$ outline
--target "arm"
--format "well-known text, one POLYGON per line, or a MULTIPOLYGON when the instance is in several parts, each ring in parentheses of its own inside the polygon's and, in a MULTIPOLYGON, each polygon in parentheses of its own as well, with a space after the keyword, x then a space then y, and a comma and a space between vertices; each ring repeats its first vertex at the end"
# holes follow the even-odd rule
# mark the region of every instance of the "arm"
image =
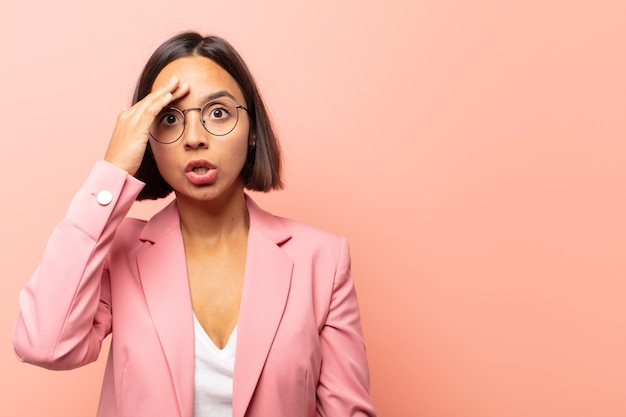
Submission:
POLYGON ((126 172, 103 161, 96 164, 86 181, 72 201, 64 218, 55 228, 48 242, 40 264, 29 281, 19 294, 20 311, 13 330, 12 338, 15 351, 20 360, 51 369, 69 369, 84 365, 97 359, 102 341, 111 331, 111 303, 106 254, 111 245, 117 228, 127 213, 143 185, 126 172), (112 199, 107 205, 105 200, 98 203, 97 194, 105 189, 112 193, 112 199))
POLYGON ((350 270, 350 257, 348 244, 346 240, 342 238, 328 316, 320 335, 320 340, 322 352, 322 364, 319 384, 317 392, 317 417, 347 416, 372 417, 376 416, 369 392, 369 372, 363 338, 358 305, 355 289, 350 270))
POLYGON ((13 342, 16 353, 21 360, 52 369, 68 369, 80 366, 95 360, 99 353, 102 340, 111 332, 111 297, 106 255, 113 241, 117 229, 144 185, 133 177, 141 163, 149 136, 149 126, 163 106, 189 93, 189 84, 180 84, 175 76, 168 82, 120 113, 105 156, 105 160, 97 163, 83 186, 74 198, 65 217, 52 233, 41 262, 31 279, 19 295, 20 312, 13 331, 13 342), (104 189, 111 193, 106 201, 97 197, 104 189))

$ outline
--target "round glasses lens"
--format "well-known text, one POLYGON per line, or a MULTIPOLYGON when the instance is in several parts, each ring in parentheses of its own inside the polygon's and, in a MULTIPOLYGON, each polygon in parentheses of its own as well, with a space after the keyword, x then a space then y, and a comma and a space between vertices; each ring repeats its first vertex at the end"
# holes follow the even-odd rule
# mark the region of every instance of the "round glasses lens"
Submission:
POLYGON ((150 131, 151 136, 157 141, 161 143, 172 143, 179 139, 183 132, 184 128, 184 114, 176 108, 169 107, 163 109, 155 118, 151 126, 150 131))
POLYGON ((238 108, 235 103, 227 99, 218 99, 205 104, 202 108, 202 122, 206 130, 210 133, 217 136, 222 136, 231 132, 236 126, 238 119, 238 108))

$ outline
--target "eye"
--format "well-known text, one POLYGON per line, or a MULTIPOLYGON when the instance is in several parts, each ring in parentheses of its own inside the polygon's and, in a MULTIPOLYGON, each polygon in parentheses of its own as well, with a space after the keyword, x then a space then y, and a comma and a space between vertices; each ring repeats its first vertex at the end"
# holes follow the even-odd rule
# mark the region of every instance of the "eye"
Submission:
POLYGON ((162 127, 172 127, 178 125, 182 123, 182 117, 179 112, 172 109, 166 109, 160 113, 157 117, 158 121, 158 125, 162 127))
POLYGON ((219 120, 227 118, 230 116, 229 110, 224 106, 220 105, 214 105, 216 106, 212 106, 209 110, 209 118, 217 120, 219 120))
POLYGON ((222 123, 231 120, 235 117, 236 113, 236 105, 235 105, 227 100, 223 100, 215 100, 208 103, 203 106, 202 115, 202 119, 205 123, 209 123, 213 124, 222 123))

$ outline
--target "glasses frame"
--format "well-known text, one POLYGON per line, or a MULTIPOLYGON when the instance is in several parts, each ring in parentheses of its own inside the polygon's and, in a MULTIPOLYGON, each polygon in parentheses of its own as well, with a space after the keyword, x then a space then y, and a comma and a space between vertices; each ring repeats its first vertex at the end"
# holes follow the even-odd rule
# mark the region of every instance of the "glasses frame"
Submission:
POLYGON ((183 128, 179 136, 173 140, 165 142, 158 139, 149 130, 150 137, 160 144, 171 144, 176 142, 183 136, 187 123, 187 118, 186 113, 190 111, 198 111, 200 121, 205 131, 214 136, 221 137, 230 134, 237 126, 239 119, 239 109, 244 109, 248 114, 248 110, 245 106, 237 104, 235 101, 228 99, 215 99, 207 102, 200 107, 193 107, 182 109, 172 106, 165 107, 159 112, 155 118, 160 114, 167 110, 172 110, 181 114, 183 123, 182 124, 183 128), (227 132, 220 134, 216 134, 208 130, 206 126, 206 122, 202 117, 203 112, 206 107, 216 102, 222 102, 224 101, 228 101, 235 105, 236 113, 236 120, 232 128, 227 132))

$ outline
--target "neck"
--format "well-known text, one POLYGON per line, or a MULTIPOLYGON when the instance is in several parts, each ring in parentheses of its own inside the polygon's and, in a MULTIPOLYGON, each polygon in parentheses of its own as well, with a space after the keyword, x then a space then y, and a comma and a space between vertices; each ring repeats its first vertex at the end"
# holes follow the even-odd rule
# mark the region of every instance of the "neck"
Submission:
POLYGON ((239 237, 242 233, 247 236, 249 225, 249 218, 245 198, 243 191, 237 195, 223 201, 200 202, 192 201, 182 198, 177 198, 177 203, 183 236, 188 240, 204 241, 206 243, 216 243, 232 237, 239 237))

